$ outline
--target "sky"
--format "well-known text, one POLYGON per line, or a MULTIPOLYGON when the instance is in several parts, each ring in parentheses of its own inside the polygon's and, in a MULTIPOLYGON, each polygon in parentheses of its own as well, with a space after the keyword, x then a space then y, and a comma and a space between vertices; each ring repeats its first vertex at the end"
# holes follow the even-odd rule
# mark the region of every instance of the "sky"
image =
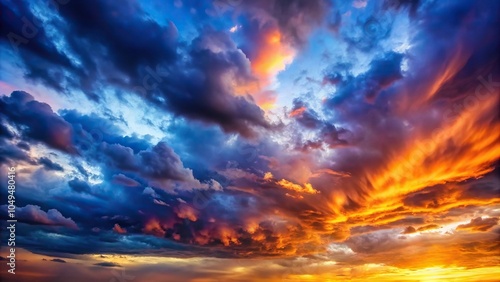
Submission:
POLYGON ((500 275, 500 177, 500 118, 498 112, 500 88, 499 1, 375 0, 143 0, 69 0, 29 1, 1 0, 0 70, 1 270, 1 281, 102 281, 106 282, 141 281, 239 282, 262 281, 496 281, 500 275), (8 170, 15 168, 16 274, 8 273, 8 170))

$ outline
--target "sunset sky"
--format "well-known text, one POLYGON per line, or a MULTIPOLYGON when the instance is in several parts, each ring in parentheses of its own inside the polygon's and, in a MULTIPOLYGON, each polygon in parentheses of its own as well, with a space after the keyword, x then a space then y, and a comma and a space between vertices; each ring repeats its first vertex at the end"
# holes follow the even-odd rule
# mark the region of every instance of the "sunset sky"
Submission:
POLYGON ((449 0, 151 0, 67 0, 33 1, 1 0, 0 75, 1 281, 71 282, 182 281, 199 282, 306 281, 500 281, 500 118, 498 109, 500 96, 500 1, 449 0), (8 170, 16 168, 16 275, 7 272, 8 170))

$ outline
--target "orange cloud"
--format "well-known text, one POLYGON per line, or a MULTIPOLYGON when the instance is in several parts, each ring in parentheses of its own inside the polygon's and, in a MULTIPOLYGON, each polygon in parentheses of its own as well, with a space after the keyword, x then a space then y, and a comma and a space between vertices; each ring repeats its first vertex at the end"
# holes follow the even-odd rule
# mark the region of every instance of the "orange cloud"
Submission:
POLYGON ((145 225, 142 231, 146 234, 150 234, 154 235, 158 237, 164 237, 165 235, 165 231, 162 227, 160 223, 157 219, 153 218, 154 219, 150 219, 145 225))
POLYGON ((113 228, 113 232, 114 231, 120 234, 124 234, 127 233, 126 229, 122 228, 119 224, 115 224, 113 228))
POLYGON ((298 108, 290 112, 290 117, 293 117, 298 116, 303 114, 301 113, 304 113, 306 109, 305 107, 301 107, 299 108, 298 108))
POLYGON ((295 56, 296 51, 288 43, 283 40, 283 37, 278 28, 271 28, 267 29, 263 29, 259 37, 259 41, 256 45, 256 49, 250 58, 251 64, 251 70, 256 79, 256 81, 234 82, 233 87, 236 95, 251 95, 259 106, 265 110, 273 109, 276 100, 277 94, 269 88, 274 81, 278 73, 286 68, 286 66, 292 62, 295 56))
POLYGON ((191 221, 196 221, 197 219, 197 211, 193 208, 185 204, 181 204, 176 210, 176 213, 179 218, 188 219, 191 221))
POLYGON ((300 193, 304 193, 315 194, 319 193, 319 191, 315 190, 310 183, 306 183, 302 186, 298 184, 291 182, 285 179, 281 179, 281 180, 277 182, 277 184, 286 189, 292 190, 300 193))
POLYGON ((265 32, 262 36, 264 38, 258 48, 256 56, 252 59, 251 64, 252 71, 263 81, 269 82, 277 73, 285 69, 286 65, 292 62, 296 52, 287 43, 283 41, 281 33, 276 27, 265 32))
POLYGON ((399 201, 400 197, 427 187, 448 182, 457 182, 472 178, 478 178, 492 171, 494 162, 500 158, 500 123, 495 122, 496 117, 490 113, 495 113, 498 102, 498 95, 491 95, 482 102, 471 106, 466 111, 462 112, 460 117, 432 132, 422 131, 417 133, 401 152, 390 156, 388 163, 381 168, 368 174, 368 178, 374 189, 370 196, 372 201, 384 201, 384 205, 399 201))

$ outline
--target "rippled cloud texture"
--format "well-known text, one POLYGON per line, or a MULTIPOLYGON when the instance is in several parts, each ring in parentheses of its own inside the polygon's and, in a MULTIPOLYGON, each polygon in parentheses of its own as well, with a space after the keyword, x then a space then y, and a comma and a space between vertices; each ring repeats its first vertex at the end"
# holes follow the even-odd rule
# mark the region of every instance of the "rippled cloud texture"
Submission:
MULTIPOLYGON (((16 199, 18 267, 15 277, 7 273, 6 254, 2 247, 2 279, 9 281, 462 281, 493 281, 500 276, 500 241, 499 114, 500 81, 499 56, 500 1, 368 0, 267 0, 83 1, 77 0, 21 1, 1 0, 0 136, 1 196, 7 198, 7 167, 17 167, 16 199)), ((7 202, 0 203, 0 219, 7 220, 7 202)), ((9 234, 2 231, 3 248, 9 234)))

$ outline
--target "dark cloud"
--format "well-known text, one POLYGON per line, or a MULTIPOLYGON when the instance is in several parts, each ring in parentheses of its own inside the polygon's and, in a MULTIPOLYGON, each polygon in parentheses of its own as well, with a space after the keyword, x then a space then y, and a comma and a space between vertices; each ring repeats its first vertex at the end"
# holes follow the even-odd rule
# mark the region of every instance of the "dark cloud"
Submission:
POLYGON ((38 160, 39 165, 40 164, 43 165, 44 169, 48 170, 59 171, 64 171, 64 168, 60 165, 54 162, 48 158, 44 157, 43 157, 38 160))
POLYGON ((73 110, 61 110, 60 114, 62 118, 72 125, 74 134, 75 141, 82 151, 87 151, 103 142, 110 144, 119 144, 131 148, 135 154, 150 147, 149 136, 145 136, 141 138, 135 135, 129 136, 125 135, 119 127, 112 121, 112 117, 102 117, 95 114, 85 115, 73 110))
MULTIPOLYGON (((47 23, 42 20, 42 18, 32 11, 33 5, 28 3, 12 1, 0 3, 2 11, 6 16, 1 19, 0 32, 2 35, 0 39, 4 46, 18 54, 25 67, 25 77, 29 79, 42 82, 46 85, 60 92, 65 92, 64 77, 64 70, 76 71, 77 69, 73 63, 56 45, 46 31, 47 23)), ((53 7, 50 8, 54 11, 53 7)))
POLYGON ((485 177, 481 179, 473 180, 465 182, 463 190, 460 195, 459 199, 490 199, 500 195, 500 178, 498 177, 500 169, 497 165, 496 168, 492 173, 485 177))
POLYGON ((416 193, 409 194, 405 197, 403 201, 406 206, 414 207, 437 208, 442 205, 447 203, 449 199, 449 195, 451 194, 450 188, 445 187, 442 185, 437 185, 437 186, 424 189, 416 193))
MULTIPOLYGON (((25 68, 35 77, 42 79, 46 84, 60 92, 64 92, 66 88, 79 88, 91 99, 97 101, 102 98, 96 89, 102 83, 107 83, 137 94, 164 110, 193 119, 218 124, 227 132, 238 132, 248 137, 254 134, 253 127, 270 128, 261 109, 248 97, 235 96, 225 77, 234 76, 237 81, 251 80, 248 60, 232 41, 228 35, 208 28, 201 31, 199 36, 188 45, 184 44, 183 54, 188 58, 179 58, 178 53, 177 29, 171 21, 168 26, 161 26, 152 19, 145 19, 144 12, 137 3, 130 1, 118 5, 111 1, 99 1, 90 7, 81 1, 72 1, 60 6, 59 11, 62 18, 53 18, 59 25, 67 28, 57 28, 66 42, 64 53, 69 53, 81 62, 81 67, 75 67, 67 57, 63 55, 53 46, 42 53, 20 46, 26 55, 25 68), (96 51, 89 54, 90 45, 99 46, 96 51), (65 72, 71 73, 71 77, 65 77, 65 72), (53 69, 50 74, 42 70, 53 69), (101 68, 113 69, 112 73, 101 68), (59 59, 49 59, 54 56, 59 59)), ((40 27, 40 35, 31 39, 32 44, 46 46, 40 41, 46 41, 44 29, 40 27)), ((22 22, 10 22, 8 24, 21 28, 22 22)), ((19 4, 25 11, 29 8, 19 4)))
POLYGON ((77 179, 76 178, 71 180, 68 183, 69 187, 75 191, 75 192, 82 193, 89 193, 91 192, 91 188, 89 184, 83 180, 77 179))
POLYGON ((93 264, 97 266, 108 267, 121 267, 121 265, 117 263, 111 262, 101 262, 99 263, 93 264))
POLYGON ((344 139, 340 136, 344 133, 347 133, 348 131, 342 128, 338 128, 335 126, 331 124, 325 124, 321 129, 319 137, 325 144, 327 144, 329 148, 335 148, 343 145, 347 145, 348 141, 344 139))
POLYGON ((377 232, 355 236, 348 239, 346 243, 354 252, 361 253, 375 253, 380 252, 387 248, 394 247, 393 236, 390 232, 384 231, 377 232))
POLYGON ((312 109, 308 105, 308 104, 299 99, 295 99, 293 102, 293 106, 291 110, 291 115, 298 123, 307 128, 311 129, 315 129, 319 128, 322 124, 317 113, 312 109))
POLYGON ((99 153, 104 157, 103 162, 110 168, 135 173, 151 182, 164 187, 168 187, 168 183, 172 181, 186 182, 189 185, 194 185, 190 189, 197 185, 202 186, 194 177, 191 170, 184 167, 182 162, 177 154, 164 142, 160 142, 148 150, 141 151, 135 155, 131 148, 118 144, 113 144, 101 143, 98 148, 99 153))
POLYGON ((412 226, 410 226, 406 227, 402 233, 403 234, 410 234, 423 231, 435 229, 439 228, 439 225, 435 224, 427 224, 429 225, 420 226, 422 227, 415 228, 412 226))
POLYGON ((92 5, 88 5, 83 1, 70 1, 69 3, 60 7, 59 12, 66 20, 73 34, 77 35, 72 37, 74 41, 69 44, 79 44, 78 40, 92 42, 102 45, 110 56, 108 59, 120 70, 128 74, 134 74, 139 66, 146 65, 155 65, 159 62, 168 62, 176 59, 177 37, 177 32, 175 25, 161 26, 153 20, 142 17, 144 13, 139 4, 133 1, 128 1, 118 4, 112 1, 98 1, 92 5), (127 29, 126 33, 120 32, 127 29))
POLYGON ((24 142, 22 142, 22 141, 18 143, 17 146, 22 149, 26 151, 29 151, 30 149, 30 147, 28 143, 24 142))
POLYGON ((159 87, 163 92, 159 96, 155 94, 148 96, 154 103, 173 112, 190 118, 219 124, 227 132, 238 132, 247 137, 254 135, 253 126, 271 128, 264 117, 264 113, 260 108, 247 98, 242 96, 235 96, 224 77, 234 76, 237 81, 252 80, 249 62, 245 56, 232 41, 227 34, 208 29, 193 41, 189 51, 190 57, 188 64, 183 66, 184 72, 170 72, 159 87))
MULTIPOLYGON (((348 141, 344 139, 350 131, 342 128, 338 128, 329 122, 319 118, 319 116, 315 111, 310 108, 308 104, 299 99, 294 99, 293 107, 290 112, 290 116, 297 121, 300 126, 306 129, 317 131, 317 137, 313 140, 297 140, 299 148, 306 151, 309 149, 320 149, 324 143, 329 149, 347 145, 348 141)), ((298 131, 302 133, 302 130, 298 131)))
POLYGON ((16 146, 7 143, 1 142, 4 140, 0 140, 0 163, 9 163, 13 161, 24 161, 31 164, 35 164, 36 162, 30 158, 30 157, 27 152, 23 150, 16 146))
POLYGON ((36 101, 30 94, 20 91, 15 91, 9 96, 2 96, 0 99, 0 108, 4 116, 15 126, 22 132, 24 137, 30 139, 43 142, 50 147, 69 153, 75 153, 72 141, 72 129, 69 123, 52 111, 51 107, 47 104, 36 101))
POLYGON ((406 227, 402 233, 403 234, 411 234, 417 232, 417 231, 414 227, 410 226, 407 227, 407 229, 406 227))
POLYGON ((459 230, 463 230, 482 231, 486 231, 490 229, 498 223, 498 218, 494 217, 487 218, 477 217, 478 218, 471 219, 470 223, 459 225, 458 225, 456 229, 459 230))
POLYGON ((56 258, 55 259, 51 259, 52 262, 65 263, 66 263, 66 261, 62 259, 56 258))
POLYGON ((443 207, 457 201, 469 201, 473 199, 484 200, 490 199, 496 197, 499 191, 498 184, 500 180, 498 179, 496 170, 479 179, 473 179, 454 184, 442 185, 437 185, 423 189, 417 192, 406 195, 402 202, 409 207, 418 207, 430 209, 443 207))
POLYGON ((314 27, 320 26, 324 23, 332 5, 330 1, 320 0, 309 1, 305 0, 294 0, 290 1, 284 0, 274 0, 270 1, 260 0, 259 1, 245 2, 241 3, 244 5, 242 10, 248 13, 250 17, 257 18, 260 26, 263 26, 267 24, 276 25, 284 36, 285 40, 290 42, 296 46, 301 46, 305 44, 314 27))
MULTIPOLYGON (((56 226, 62 226, 73 229, 78 229, 78 227, 74 221, 70 218, 65 218, 58 210, 54 209, 50 209, 46 212, 42 210, 39 206, 33 205, 27 205, 24 207, 16 207, 16 218, 19 222, 23 222, 31 224, 39 225, 56 226)), ((7 205, 1 206, 2 214, 2 218, 7 218, 7 205)))
MULTIPOLYGON (((361 225, 355 226, 350 230, 352 235, 364 234, 376 231, 391 229, 397 228, 401 228, 407 226, 402 232, 408 232, 407 234, 416 232, 418 228, 416 228, 410 225, 418 225, 425 223, 425 218, 420 216, 406 216, 401 219, 396 219, 400 217, 398 216, 389 215, 382 218, 383 223, 379 225, 365 225, 360 222, 361 225), (394 220, 389 220, 392 218, 394 220)), ((358 222, 353 221, 354 224, 358 222)), ((404 212, 401 213, 404 214, 404 212)))
POLYGON ((396 81, 402 78, 401 67, 401 63, 403 58, 403 54, 393 52, 389 52, 380 57, 372 61, 368 71, 355 77, 348 73, 342 74, 335 68, 331 69, 332 73, 327 73, 325 77, 328 81, 334 80, 337 84, 339 89, 336 92, 334 96, 329 99, 329 105, 340 105, 348 100, 373 102, 381 91, 387 88, 396 81))

